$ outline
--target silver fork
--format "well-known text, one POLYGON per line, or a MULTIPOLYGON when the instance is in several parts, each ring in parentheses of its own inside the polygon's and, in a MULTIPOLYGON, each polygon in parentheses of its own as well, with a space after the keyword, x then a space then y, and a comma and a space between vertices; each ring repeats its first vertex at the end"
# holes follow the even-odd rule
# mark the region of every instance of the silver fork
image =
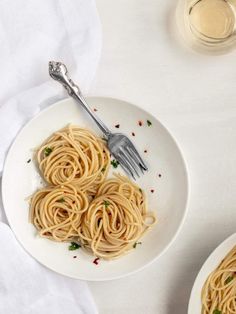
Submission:
POLYGON ((62 84, 67 91, 69 95, 75 99, 89 114, 96 123, 103 133, 106 140, 108 148, 111 153, 128 175, 132 176, 135 179, 140 176, 140 174, 148 170, 146 165, 138 152, 133 144, 128 137, 121 133, 112 133, 102 121, 98 117, 93 111, 87 103, 84 98, 78 86, 69 78, 67 68, 63 63, 59 62, 49 61, 49 73, 52 78, 62 84))

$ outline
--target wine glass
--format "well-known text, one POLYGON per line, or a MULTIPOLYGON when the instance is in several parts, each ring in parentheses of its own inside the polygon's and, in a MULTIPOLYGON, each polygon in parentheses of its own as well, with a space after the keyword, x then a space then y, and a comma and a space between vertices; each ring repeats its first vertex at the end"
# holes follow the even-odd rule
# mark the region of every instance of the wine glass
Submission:
POLYGON ((179 0, 176 11, 176 19, 179 31, 186 43, 196 50, 201 52, 220 53, 228 52, 236 46, 236 0, 179 0))

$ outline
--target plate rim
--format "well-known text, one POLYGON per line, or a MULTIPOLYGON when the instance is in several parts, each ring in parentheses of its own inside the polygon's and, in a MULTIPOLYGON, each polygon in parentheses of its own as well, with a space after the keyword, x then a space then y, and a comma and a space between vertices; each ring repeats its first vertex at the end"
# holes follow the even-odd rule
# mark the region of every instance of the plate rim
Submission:
POLYGON ((113 275, 108 278, 104 277, 92 279, 93 278, 76 277, 56 270, 47 265, 44 264, 32 255, 24 245, 24 243, 19 239, 15 233, 10 220, 7 213, 5 209, 5 196, 4 189, 5 191, 6 172, 5 170, 8 162, 9 156, 14 148, 16 141, 18 137, 24 130, 31 123, 41 115, 62 103, 68 101, 73 101, 72 97, 66 97, 60 100, 53 103, 47 107, 42 110, 33 117, 26 122, 17 133, 8 150, 4 162, 2 176, 1 193, 4 212, 6 216, 9 225, 16 239, 21 246, 25 251, 28 254, 35 260, 45 267, 49 269, 54 272, 67 277, 78 280, 82 280, 92 282, 98 282, 109 281, 123 278, 129 276, 133 275, 138 272, 148 267, 164 255, 176 240, 183 226, 186 219, 187 214, 189 205, 190 193, 190 181, 189 176, 188 165, 178 142, 168 129, 168 128, 161 123, 159 119, 150 112, 140 106, 142 105, 135 104, 127 100, 121 98, 117 98, 108 96, 104 96, 91 94, 84 97, 87 99, 104 99, 114 101, 119 101, 124 102, 138 109, 148 113, 154 120, 156 120, 165 131, 171 139, 175 145, 182 161, 184 173, 186 180, 186 198, 185 203, 183 207, 183 214, 180 223, 173 236, 171 240, 161 252, 153 258, 147 263, 140 267, 132 271, 117 276, 113 275))
MULTIPOLYGON (((194 296, 198 295, 198 286, 200 281, 201 283, 201 279, 202 273, 206 273, 205 268, 208 268, 209 263, 210 265, 212 264, 212 260, 216 259, 217 261, 216 265, 218 265, 223 258, 224 258, 227 253, 227 252, 223 254, 223 253, 217 256, 217 252, 224 249, 223 248, 234 239, 236 244, 236 233, 233 233, 222 241, 222 242, 215 247, 208 256, 203 263, 195 278, 190 294, 188 305, 188 314, 193 314, 192 310, 194 306, 194 296)), ((210 272, 214 270, 216 266, 212 266, 211 269, 204 280, 206 280, 208 275, 210 274, 210 272)))

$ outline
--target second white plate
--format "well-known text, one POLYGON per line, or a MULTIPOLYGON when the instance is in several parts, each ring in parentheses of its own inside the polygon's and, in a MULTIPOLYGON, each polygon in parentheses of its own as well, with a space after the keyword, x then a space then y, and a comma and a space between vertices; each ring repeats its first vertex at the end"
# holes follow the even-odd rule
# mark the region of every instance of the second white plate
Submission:
POLYGON ((207 278, 212 271, 214 271, 227 254, 236 244, 236 233, 235 233, 228 238, 217 247, 208 258, 203 265, 197 276, 191 292, 188 309, 188 314, 197 314, 201 313, 201 292, 204 284, 207 278))
POLYGON ((107 98, 89 98, 88 101, 97 113, 110 129, 128 134, 148 164, 149 170, 137 183, 147 192, 150 210, 156 211, 159 223, 141 240, 143 244, 138 246, 131 253, 119 259, 112 261, 99 261, 98 265, 93 263, 94 258, 81 250, 70 252, 66 243, 57 243, 37 236, 35 228, 28 221, 29 204, 26 198, 37 190, 42 185, 41 178, 33 161, 33 149, 38 146, 52 133, 70 123, 93 129, 96 133, 100 134, 95 124, 79 105, 71 99, 66 99, 49 107, 28 123, 18 135, 9 152, 5 164, 2 185, 3 202, 6 214, 11 227, 20 243, 32 256, 44 265, 57 272, 75 278, 87 280, 106 280, 118 278, 134 272, 149 264, 159 257, 167 248, 175 237, 182 224, 185 215, 188 196, 188 183, 186 167, 180 151, 176 143, 170 134, 160 122, 143 110, 124 101, 107 98), (148 126, 147 120, 152 124, 148 126))

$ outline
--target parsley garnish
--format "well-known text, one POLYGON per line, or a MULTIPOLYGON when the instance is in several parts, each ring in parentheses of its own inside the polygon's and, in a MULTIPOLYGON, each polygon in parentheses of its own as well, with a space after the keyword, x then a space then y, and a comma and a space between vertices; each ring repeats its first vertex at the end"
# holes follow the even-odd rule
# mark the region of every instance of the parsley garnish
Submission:
POLYGON ((61 199, 56 200, 61 203, 65 202, 65 199, 63 198, 59 198, 61 199))
POLYGON ((71 242, 71 245, 67 248, 71 251, 73 251, 80 248, 81 246, 81 245, 75 242, 71 242))
POLYGON ((52 150, 52 148, 48 147, 47 146, 44 150, 44 152, 45 156, 49 156, 51 154, 52 150))
POLYGON ((119 161, 118 161, 114 159, 114 160, 111 161, 111 165, 115 168, 117 168, 119 164, 119 161))
POLYGON ((150 127, 152 124, 153 123, 149 120, 147 120, 147 125, 150 127))
POLYGON ((225 284, 227 284, 231 282, 234 278, 233 276, 229 276, 225 281, 225 284))
POLYGON ((104 173, 106 169, 106 167, 103 167, 101 170, 102 173, 104 173))
POLYGON ((213 312, 213 314, 222 314, 222 311, 221 311, 217 309, 216 308, 213 312))
POLYGON ((133 246, 133 248, 137 248, 136 247, 139 243, 141 246, 142 242, 135 242, 133 246))
POLYGON ((106 209, 110 204, 110 202, 105 200, 104 199, 104 203, 103 203, 105 206, 106 209))

